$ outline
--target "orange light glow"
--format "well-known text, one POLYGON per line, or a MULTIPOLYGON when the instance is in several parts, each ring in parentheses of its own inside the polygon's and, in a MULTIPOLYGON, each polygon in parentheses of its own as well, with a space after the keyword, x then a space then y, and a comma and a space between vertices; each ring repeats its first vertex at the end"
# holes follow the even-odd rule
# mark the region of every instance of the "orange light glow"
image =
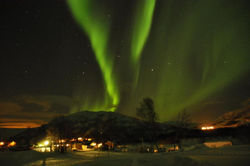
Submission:
POLYGON ((96 146, 96 142, 93 142, 89 145, 93 146, 96 146))
POLYGON ((82 137, 78 137, 78 141, 83 141, 83 138, 82 137))
MULTIPOLYGON (((21 128, 19 129, 24 128, 33 128, 40 127, 41 125, 46 123, 47 122, 37 119, 23 119, 7 118, 1 118, 0 128, 21 128)), ((1 105, 0 107, 1 109, 1 105)))
POLYGON ((102 147, 102 143, 100 143, 96 146, 98 146, 98 148, 102 147))
POLYGON ((15 143, 17 142, 13 141, 9 143, 8 146, 15 146, 17 144, 15 143))
POLYGON ((42 126, 40 125, 42 124, 32 123, 2 123, 0 127, 1 128, 16 128, 14 129, 18 128, 20 129, 27 128, 34 128, 42 126))
POLYGON ((0 146, 3 146, 5 143, 4 142, 0 142, 0 146))
POLYGON ((205 126, 200 128, 202 129, 200 130, 213 130, 214 128, 214 126, 205 126))
POLYGON ((63 139, 58 141, 60 142, 58 143, 62 143, 67 142, 63 139))
POLYGON ((71 142, 76 141, 76 139, 74 138, 70 140, 71 142))

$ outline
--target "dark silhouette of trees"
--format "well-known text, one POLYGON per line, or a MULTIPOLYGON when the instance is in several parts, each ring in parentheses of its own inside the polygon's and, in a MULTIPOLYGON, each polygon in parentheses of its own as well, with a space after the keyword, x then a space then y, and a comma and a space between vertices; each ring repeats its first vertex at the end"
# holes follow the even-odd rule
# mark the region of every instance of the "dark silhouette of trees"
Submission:
POLYGON ((185 108, 183 111, 179 112, 177 119, 177 124, 176 135, 175 142, 178 146, 181 151, 184 149, 182 149, 181 140, 187 137, 189 131, 192 126, 191 119, 191 115, 188 113, 187 112, 185 108))
MULTIPOLYGON (((153 144, 152 145, 151 150, 153 150, 153 145, 155 145, 158 150, 160 150, 159 149, 156 142, 159 134, 156 132, 160 130, 160 126, 158 125, 156 121, 158 120, 158 116, 156 112, 155 113, 154 103, 152 99, 150 98, 143 98, 142 102, 140 103, 140 107, 136 108, 136 115, 141 119, 145 121, 145 129, 147 134, 146 134, 148 138, 145 139, 149 141, 153 144)), ((141 139, 144 140, 144 138, 141 139)))
POLYGON ((154 103, 152 99, 150 98, 143 98, 142 102, 140 103, 140 107, 135 109, 137 110, 136 115, 143 120, 150 123, 155 123, 158 118, 158 117, 155 111, 154 107, 154 103))
POLYGON ((49 126, 46 131, 47 136, 50 140, 54 142, 58 142, 60 138, 60 134, 58 128, 57 128, 53 126, 49 126))
POLYGON ((181 112, 179 112, 177 120, 178 124, 179 127, 184 128, 189 128, 191 125, 191 115, 187 113, 186 109, 185 109, 181 112))

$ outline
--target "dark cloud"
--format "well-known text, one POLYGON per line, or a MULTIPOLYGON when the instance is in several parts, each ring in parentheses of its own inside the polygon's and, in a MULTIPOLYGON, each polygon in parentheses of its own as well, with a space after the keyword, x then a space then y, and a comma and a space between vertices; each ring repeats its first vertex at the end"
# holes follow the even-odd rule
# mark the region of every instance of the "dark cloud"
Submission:
POLYGON ((48 112, 52 112, 64 114, 68 114, 70 111, 70 107, 68 106, 57 104, 53 104, 48 111, 48 112))
POLYGON ((40 96, 22 95, 20 96, 16 96, 0 102, 0 110, 1 126, 16 126, 22 123, 25 124, 29 124, 29 126, 37 126, 38 124, 42 124, 46 123, 55 117, 67 114, 69 113, 71 104, 71 99, 67 97, 63 96, 48 95, 40 96))
POLYGON ((22 103, 24 104, 19 104, 23 107, 22 111, 25 112, 32 112, 30 113, 37 112, 44 112, 46 108, 44 106, 32 103, 22 103))
POLYGON ((6 119, 17 119, 21 121, 32 120, 36 120, 40 121, 47 122, 53 118, 53 117, 60 116, 57 114, 47 114, 45 115, 41 113, 37 114, 28 114, 28 113, 26 114, 22 113, 18 114, 14 113, 16 114, 1 114, 1 116, 3 120, 6 119))

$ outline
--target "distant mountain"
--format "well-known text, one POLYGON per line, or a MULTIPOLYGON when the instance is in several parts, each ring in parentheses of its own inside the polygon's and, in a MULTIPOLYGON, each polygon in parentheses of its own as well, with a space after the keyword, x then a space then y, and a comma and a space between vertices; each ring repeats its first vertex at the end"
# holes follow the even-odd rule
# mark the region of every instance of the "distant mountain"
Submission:
POLYGON ((236 127, 244 125, 250 123, 250 106, 249 101, 248 101, 243 108, 230 112, 226 113, 217 119, 215 123, 213 124, 217 127, 236 127))
POLYGON ((48 128, 55 128, 59 129, 59 132, 62 133, 62 137, 93 137, 101 139, 114 139, 122 141, 122 139, 131 140, 131 141, 135 139, 134 137, 140 133, 145 128, 145 124, 141 121, 135 118, 123 115, 119 113, 102 111, 98 112, 84 111, 82 112, 78 112, 70 115, 66 117, 62 117, 55 119, 48 124, 48 128))
MULTIPOLYGON (((106 141, 110 140, 119 144, 126 144, 157 141, 164 141, 169 143, 178 142, 178 139, 185 138, 219 137, 227 135, 228 136, 239 136, 238 132, 243 133, 248 136, 249 128, 229 128, 220 129, 220 130, 204 134, 200 129, 188 128, 181 127, 177 122, 157 123, 155 127, 139 119, 114 112, 108 112, 102 111, 98 112, 84 111, 74 113, 67 116, 57 117, 47 124, 40 127, 27 129, 11 138, 11 139, 16 141, 19 146, 23 145, 34 144, 43 140, 48 136, 62 139, 69 139, 81 137, 95 138, 98 141, 106 141)), ((244 107, 244 109, 231 112, 224 115, 216 121, 215 126, 226 127, 238 126, 246 123, 250 121, 249 107, 244 107)))
POLYGON ((93 137, 100 140, 114 140, 120 143, 127 142, 138 142, 144 139, 144 141, 149 141, 150 135, 154 134, 155 138, 159 138, 173 130, 168 130, 171 128, 170 125, 164 124, 159 123, 157 128, 153 128, 145 122, 133 117, 130 117, 119 113, 113 112, 108 112, 102 111, 98 112, 84 111, 79 112, 75 113, 66 116, 59 117, 54 119, 46 125, 44 125, 38 128, 32 129, 27 130, 15 136, 15 139, 19 140, 23 140, 31 142, 35 142, 45 137, 49 133, 52 135, 56 135, 61 138, 66 138, 89 137, 93 137))

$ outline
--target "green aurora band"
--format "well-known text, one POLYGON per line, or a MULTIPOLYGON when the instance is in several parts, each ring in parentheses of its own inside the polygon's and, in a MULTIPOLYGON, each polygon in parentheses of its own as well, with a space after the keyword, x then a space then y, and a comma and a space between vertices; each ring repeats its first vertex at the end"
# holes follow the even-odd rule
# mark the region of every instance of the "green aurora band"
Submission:
POLYGON ((155 101, 158 112, 162 120, 166 120, 175 117, 178 113, 184 109, 191 111, 192 107, 213 96, 229 89, 232 84, 236 82, 248 72, 250 67, 249 46, 249 37, 247 29, 249 23, 244 20, 248 16, 240 9, 243 7, 222 0, 218 1, 191 1, 193 2, 183 1, 183 6, 179 6, 177 2, 171 1, 161 1, 157 19, 154 25, 161 25, 152 28, 152 36, 149 43, 150 46, 146 48, 145 55, 144 66, 149 66, 148 63, 155 64, 157 71, 150 76, 147 72, 142 73, 141 80, 138 84, 143 87, 139 90, 141 93, 147 89, 152 89, 147 91, 146 95, 151 96, 155 101), (228 6, 225 8, 225 3, 228 6))
MULTIPOLYGON (((107 49, 109 36, 110 22, 103 20, 95 5, 95 17, 90 7, 90 4, 94 5, 91 0, 68 0, 69 4, 73 14, 88 36, 90 40, 107 87, 107 92, 112 101, 112 105, 118 105, 124 100, 128 100, 117 110, 134 116, 136 108, 143 97, 150 97, 155 101, 155 105, 161 121, 172 119, 183 109, 190 111, 196 106, 205 101, 212 100, 216 95, 229 93, 233 85, 238 82, 248 74, 250 69, 250 40, 249 32, 250 24, 248 20, 250 16, 248 10, 244 6, 245 1, 242 0, 238 3, 232 0, 210 0, 198 1, 192 0, 188 1, 162 0, 157 1, 153 0, 138 1, 135 3, 136 11, 128 16, 130 20, 133 20, 133 25, 125 25, 120 32, 129 31, 131 35, 127 42, 132 47, 128 47, 129 51, 123 52, 124 62, 132 61, 132 73, 127 73, 129 64, 117 65, 107 49), (127 88, 126 92, 128 97, 121 96, 122 86, 130 81, 130 87, 136 87, 135 91, 127 88), (120 71, 121 74, 117 78, 112 71, 120 71), (129 77, 133 74, 136 78, 126 80, 124 77, 129 77)), ((85 101, 86 109, 91 108, 91 101, 85 101)), ((99 106, 96 110, 104 108, 101 103, 102 99, 98 98, 99 106)), ((119 35, 112 40, 121 40, 119 35)))
MULTIPOLYGON (((107 93, 111 100, 111 111, 114 111, 115 107, 112 107, 118 105, 119 101, 119 93, 113 74, 113 63, 112 56, 109 55, 111 54, 107 49, 108 40, 109 34, 109 28, 110 26, 108 20, 102 17, 101 12, 97 14, 97 11, 93 12, 93 9, 92 11, 90 6, 94 4, 89 0, 68 0, 68 3, 77 22, 81 25, 83 29, 87 34, 89 38, 98 63, 102 72, 106 86, 107 93)), ((110 104, 107 100, 105 105, 110 105, 110 104)))
POLYGON ((140 67, 139 68, 140 61, 140 57, 142 53, 144 47, 147 40, 148 36, 149 35, 155 8, 156 0, 143 0, 141 1, 137 1, 136 11, 134 23, 133 25, 134 25, 133 29, 131 47, 131 58, 133 66, 135 70, 135 81, 134 86, 136 86, 139 75, 138 71, 140 67))

